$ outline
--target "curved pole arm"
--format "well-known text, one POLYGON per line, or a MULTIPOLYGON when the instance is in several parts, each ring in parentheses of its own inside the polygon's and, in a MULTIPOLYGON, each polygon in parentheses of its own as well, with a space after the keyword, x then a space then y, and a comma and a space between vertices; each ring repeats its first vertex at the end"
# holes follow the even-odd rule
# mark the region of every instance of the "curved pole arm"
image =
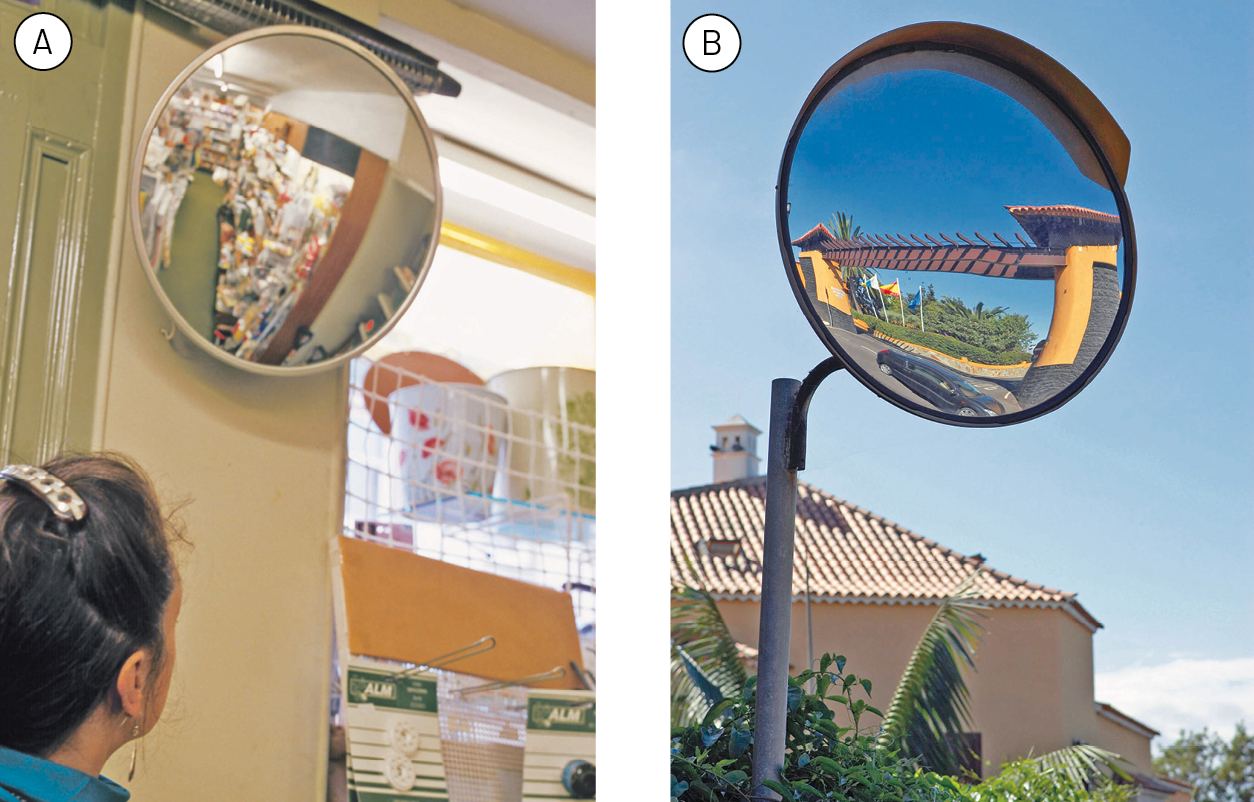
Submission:
POLYGON ((793 406, 788 424, 788 470, 798 471, 805 469, 808 407, 814 392, 824 379, 845 367, 843 362, 838 356, 832 356, 817 365, 801 383, 793 406))

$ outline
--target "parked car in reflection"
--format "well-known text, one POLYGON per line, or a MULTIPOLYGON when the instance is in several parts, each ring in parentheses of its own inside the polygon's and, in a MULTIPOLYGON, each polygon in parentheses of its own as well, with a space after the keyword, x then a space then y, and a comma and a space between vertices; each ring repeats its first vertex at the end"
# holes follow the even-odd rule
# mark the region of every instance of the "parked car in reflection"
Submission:
POLYGON ((933 361, 896 350, 886 349, 879 352, 876 360, 880 371, 887 376, 892 376, 917 395, 940 410, 964 416, 992 416, 1004 414, 1004 407, 994 399, 981 391, 961 376, 933 361))

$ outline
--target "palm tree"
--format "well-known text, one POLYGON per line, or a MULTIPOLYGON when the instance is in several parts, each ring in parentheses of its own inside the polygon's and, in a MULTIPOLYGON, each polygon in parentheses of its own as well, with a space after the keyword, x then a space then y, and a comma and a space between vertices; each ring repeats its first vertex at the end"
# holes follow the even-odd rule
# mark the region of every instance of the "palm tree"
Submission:
POLYGON ((945 297, 940 302, 942 307, 959 316, 968 318, 976 323, 993 319, 1007 311, 1006 307, 996 307, 985 309, 983 302, 979 302, 974 308, 968 308, 960 298, 945 297))
MULTIPOLYGON (((914 649, 888 707, 877 742, 881 749, 917 757, 924 766, 941 774, 963 775, 962 733, 971 731, 969 693, 962 673, 974 669, 973 657, 984 629, 976 619, 984 617, 977 587, 983 567, 970 574, 945 598, 914 649)), ((678 727, 700 722, 710 708, 742 691, 749 679, 738 649, 714 600, 705 590, 683 586, 672 591, 672 725, 678 727)), ((1125 780, 1130 779, 1119 755, 1088 744, 1076 744, 1034 758, 1042 768, 1057 770, 1083 786, 1105 770, 1125 780)))
MULTIPOLYGON (((861 285, 869 273, 860 267, 849 265, 841 265, 839 277, 844 284, 855 311, 866 313, 862 303, 858 300, 855 287, 861 285)), ((841 210, 829 216, 828 228, 837 239, 853 239, 861 235, 861 226, 854 226, 852 216, 846 214, 841 210)))
POLYGON ((742 690, 749 678, 736 644, 713 598, 704 590, 686 587, 675 589, 672 594, 671 629, 672 647, 671 688, 672 725, 678 727, 700 722, 709 708, 742 690))
POLYGON ((839 239, 854 239, 862 234, 860 226, 855 228, 852 222, 852 215, 848 216, 843 212, 839 211, 829 217, 829 227, 832 233, 839 239))
POLYGON ((965 762, 962 752, 962 733, 970 731, 969 692, 963 676, 963 670, 974 669, 973 657, 983 630, 977 619, 983 617, 977 584, 983 568, 972 573, 945 598, 914 649, 886 712, 878 742, 881 747, 919 757, 923 764, 940 773, 959 775, 965 762))

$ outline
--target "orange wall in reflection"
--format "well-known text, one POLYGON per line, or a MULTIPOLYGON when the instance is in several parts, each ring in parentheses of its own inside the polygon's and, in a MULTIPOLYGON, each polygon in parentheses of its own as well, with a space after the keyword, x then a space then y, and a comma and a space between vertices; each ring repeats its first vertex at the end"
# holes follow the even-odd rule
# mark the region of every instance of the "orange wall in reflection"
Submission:
MULTIPOLYGON (((840 268, 836 262, 824 259, 820 251, 809 251, 801 254, 802 258, 810 258, 814 269, 816 295, 818 299, 847 314, 851 313, 846 287, 840 277, 840 268)), ((797 268, 804 285, 806 281, 798 263, 797 268)))

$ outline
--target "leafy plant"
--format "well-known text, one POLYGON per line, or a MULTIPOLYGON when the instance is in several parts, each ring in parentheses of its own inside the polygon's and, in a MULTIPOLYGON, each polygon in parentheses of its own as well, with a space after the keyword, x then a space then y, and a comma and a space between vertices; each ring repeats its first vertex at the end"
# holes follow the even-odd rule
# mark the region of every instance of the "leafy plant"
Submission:
POLYGON ((834 235, 839 239, 853 239, 861 235, 861 227, 853 227, 852 215, 847 215, 842 211, 838 211, 829 217, 829 227, 834 235))
POLYGON ((977 619, 983 617, 977 584, 982 572, 982 568, 970 575, 945 599, 922 635, 893 694, 878 741, 882 747, 916 756, 930 769, 946 774, 960 775, 967 756, 960 753, 961 734, 970 730, 969 692, 962 674, 964 669, 974 669, 973 657, 983 630, 977 619))
POLYGON ((925 332, 915 328, 902 326, 896 323, 886 322, 876 317, 855 312, 853 317, 864 322, 872 331, 879 331, 892 338, 928 348, 958 359, 965 358, 974 363, 992 365, 1014 365, 1031 361, 1031 355, 1025 351, 990 351, 931 330, 932 323, 928 322, 929 330, 925 332))
MULTIPOLYGON (((872 730, 861 723, 866 715, 881 716, 879 711, 854 694, 870 696, 872 682, 844 672, 846 658, 827 654, 819 660, 819 670, 806 670, 789 679, 786 720, 786 752, 779 782, 768 780, 764 784, 790 801, 838 800, 842 802, 943 802, 961 799, 961 786, 954 780, 921 770, 916 762, 878 747, 872 730), (852 726, 838 726, 830 703, 846 709, 852 726), (816 692, 808 694, 805 684, 813 680, 816 692)), ((751 776, 756 678, 750 678, 737 695, 724 699, 709 710, 701 722, 672 731, 671 802, 713 802, 751 799, 751 776)))
POLYGON ((960 298, 946 297, 939 302, 941 307, 958 317, 965 318, 978 322, 991 320, 1006 312, 1006 307, 998 307, 985 309, 983 302, 978 302, 975 308, 968 308, 960 298))
POLYGON ((1155 772, 1191 784, 1194 788, 1194 802, 1251 802, 1254 798, 1254 735, 1249 732, 1243 722, 1238 722, 1230 742, 1204 728, 1200 731, 1181 731, 1177 740, 1167 746, 1154 759, 1155 772))
POLYGON ((724 699, 733 697, 741 693, 749 679, 736 645, 713 598, 703 590, 692 588, 675 588, 672 593, 671 630, 672 646, 671 683, 672 726, 683 726, 700 721, 708 711, 724 699))
POLYGON ((1108 780, 1089 781, 1072 776, 1059 767, 1043 765, 1041 758, 1018 760, 1001 766, 998 774, 979 784, 963 787, 963 799, 972 802, 1129 802, 1135 797, 1133 786, 1117 784, 1108 780))
POLYGON ((1106 776, 1102 770, 1125 781, 1130 781, 1131 777, 1121 766, 1123 759, 1117 754, 1089 744, 1075 744, 1035 758, 1035 763, 1043 769, 1060 772, 1073 782, 1082 786, 1100 780, 1106 776))

